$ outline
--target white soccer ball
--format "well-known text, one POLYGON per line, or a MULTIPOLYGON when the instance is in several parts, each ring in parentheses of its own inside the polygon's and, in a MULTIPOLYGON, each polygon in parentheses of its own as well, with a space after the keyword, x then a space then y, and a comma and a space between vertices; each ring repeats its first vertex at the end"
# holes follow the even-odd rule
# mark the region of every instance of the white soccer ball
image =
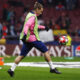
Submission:
POLYGON ((68 40, 67 36, 60 36, 59 39, 59 43, 64 44, 65 44, 69 41, 68 40))

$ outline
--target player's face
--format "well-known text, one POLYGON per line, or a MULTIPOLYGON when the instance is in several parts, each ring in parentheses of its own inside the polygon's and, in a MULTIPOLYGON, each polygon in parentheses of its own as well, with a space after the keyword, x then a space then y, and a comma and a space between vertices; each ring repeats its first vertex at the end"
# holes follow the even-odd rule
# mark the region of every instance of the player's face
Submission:
POLYGON ((41 15, 43 11, 43 8, 39 9, 36 10, 37 16, 41 15))

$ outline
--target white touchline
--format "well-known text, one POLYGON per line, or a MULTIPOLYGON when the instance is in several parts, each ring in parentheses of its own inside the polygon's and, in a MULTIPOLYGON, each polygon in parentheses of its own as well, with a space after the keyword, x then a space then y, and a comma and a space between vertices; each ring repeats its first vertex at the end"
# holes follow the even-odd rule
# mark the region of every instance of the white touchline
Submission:
MULTIPOLYGON (((66 68, 80 68, 80 62, 53 62, 53 64, 55 67, 66 68)), ((25 66, 38 67, 49 67, 47 63, 48 62, 22 62, 17 66, 25 66)), ((7 63, 3 64, 6 66, 10 66, 14 63, 7 63)))

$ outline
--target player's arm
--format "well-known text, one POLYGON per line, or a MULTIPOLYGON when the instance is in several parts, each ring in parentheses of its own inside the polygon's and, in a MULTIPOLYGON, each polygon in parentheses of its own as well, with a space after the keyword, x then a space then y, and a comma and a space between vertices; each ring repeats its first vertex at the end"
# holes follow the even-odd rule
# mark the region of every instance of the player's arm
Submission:
POLYGON ((32 18, 31 16, 25 24, 24 27, 24 34, 27 35, 28 30, 30 26, 34 24, 35 20, 35 17, 33 15, 32 18))
POLYGON ((32 18, 31 16, 25 24, 24 26, 24 30, 23 33, 24 31, 24 36, 22 40, 24 42, 25 42, 28 30, 31 25, 33 25, 33 24, 35 21, 35 17, 33 15, 32 18))
POLYGON ((47 32, 49 29, 49 28, 45 26, 39 25, 38 24, 38 28, 41 29, 45 29, 47 32))
POLYGON ((38 29, 45 29, 45 26, 39 25, 38 24, 38 29))

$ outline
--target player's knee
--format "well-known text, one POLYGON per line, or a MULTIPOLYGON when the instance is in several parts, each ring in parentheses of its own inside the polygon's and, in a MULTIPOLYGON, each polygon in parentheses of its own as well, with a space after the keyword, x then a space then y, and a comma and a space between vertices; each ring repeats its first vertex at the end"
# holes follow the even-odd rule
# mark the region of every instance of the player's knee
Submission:
POLYGON ((15 59, 15 63, 17 64, 25 57, 23 56, 19 56, 15 59))
POLYGON ((43 53, 45 54, 49 54, 49 52, 47 51, 45 52, 43 53))

